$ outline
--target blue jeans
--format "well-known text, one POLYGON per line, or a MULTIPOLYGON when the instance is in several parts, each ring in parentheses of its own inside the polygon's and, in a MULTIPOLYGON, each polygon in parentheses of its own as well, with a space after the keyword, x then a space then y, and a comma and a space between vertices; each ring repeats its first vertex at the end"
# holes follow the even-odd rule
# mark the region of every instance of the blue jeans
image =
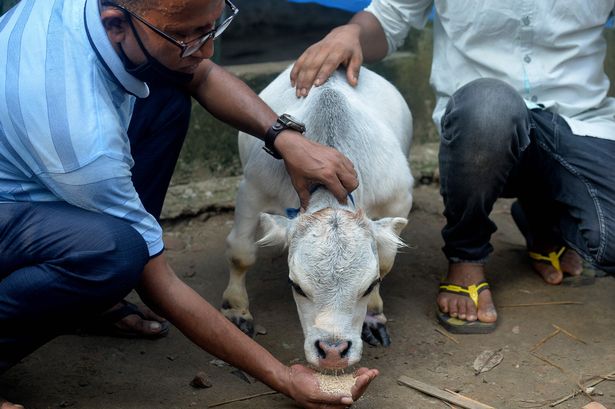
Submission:
MULTIPOLYGON (((147 246, 141 235, 126 222, 108 215, 87 211, 62 202, 48 202, 40 203, 19 202, 0 204, 0 374, 22 358, 56 336, 73 330, 81 323, 107 310, 129 293, 139 282, 143 268, 149 259, 147 246)), ((172 88, 158 88, 153 90, 149 98, 137 101, 129 131, 129 136, 135 165, 132 170, 134 184, 146 209, 158 219, 169 182, 188 128, 191 104, 188 96, 172 88)))
POLYGON ((450 262, 465 262, 484 263, 493 249, 489 241, 497 227, 488 217, 498 197, 517 197, 529 222, 532 237, 544 242, 567 245, 575 250, 590 264, 615 275, 615 165, 615 141, 575 135, 561 116, 545 110, 528 110, 522 98, 512 87, 496 79, 480 79, 472 82, 459 89, 451 98, 441 122, 441 141, 439 158, 441 177, 441 192, 444 201, 447 224, 442 231, 445 244, 443 251, 450 262))

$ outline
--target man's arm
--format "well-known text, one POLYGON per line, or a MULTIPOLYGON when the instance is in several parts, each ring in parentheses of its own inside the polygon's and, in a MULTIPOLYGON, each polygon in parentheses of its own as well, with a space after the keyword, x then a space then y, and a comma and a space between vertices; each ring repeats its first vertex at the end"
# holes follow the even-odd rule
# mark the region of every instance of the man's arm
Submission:
POLYGON ((240 368, 276 390, 294 399, 306 408, 343 408, 348 406, 364 392, 368 385, 379 373, 375 370, 360 369, 352 393, 353 397, 327 394, 320 391, 312 371, 300 365, 295 365, 289 368, 281 363, 265 349, 238 329, 217 310, 177 277, 162 254, 150 260, 146 267, 138 290, 140 295, 152 309, 164 316, 192 341, 203 349, 234 366, 240 368))
POLYGON ((322 40, 309 47, 297 60, 291 72, 291 82, 296 89, 297 96, 306 96, 313 85, 318 86, 324 83, 340 65, 346 66, 346 73, 348 81, 353 86, 357 85, 359 72, 363 61, 374 62, 382 59, 387 55, 388 47, 385 33, 380 23, 373 14, 364 11, 355 14, 348 24, 335 28, 322 40))
MULTIPOLYGON (((191 93, 203 107, 217 118, 245 132, 261 138, 276 120, 278 115, 241 80, 209 60, 201 62, 191 86, 191 93)), ((336 150, 311 141, 295 131, 285 129, 275 140, 275 147, 284 159, 287 170, 300 199, 302 208, 306 208, 310 197, 309 188, 315 184, 323 184, 333 193, 340 202, 345 203, 349 192, 353 191, 358 185, 357 175, 350 160, 336 150)))

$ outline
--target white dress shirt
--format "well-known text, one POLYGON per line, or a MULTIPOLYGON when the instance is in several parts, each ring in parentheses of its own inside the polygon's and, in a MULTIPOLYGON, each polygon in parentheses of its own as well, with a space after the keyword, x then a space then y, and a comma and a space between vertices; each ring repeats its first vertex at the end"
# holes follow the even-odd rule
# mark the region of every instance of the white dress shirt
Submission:
POLYGON ((494 78, 502 80, 514 87, 525 100, 529 108, 542 107, 563 116, 575 134, 615 140, 615 99, 607 96, 609 81, 603 67, 606 51, 606 42, 603 36, 604 27, 615 6, 615 0, 373 0, 367 11, 375 15, 385 31, 389 54, 403 43, 410 28, 423 28, 434 5, 435 13, 433 26, 434 46, 432 69, 430 81, 437 97, 433 118, 438 128, 447 103, 451 95, 462 86, 478 78, 494 78))

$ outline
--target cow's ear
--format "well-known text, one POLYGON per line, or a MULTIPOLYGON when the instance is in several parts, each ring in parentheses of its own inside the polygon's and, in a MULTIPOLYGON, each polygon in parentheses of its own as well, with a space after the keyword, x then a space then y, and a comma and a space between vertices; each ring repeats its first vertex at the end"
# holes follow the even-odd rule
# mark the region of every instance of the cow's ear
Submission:
POLYGON ((396 217, 388 217, 373 221, 374 233, 379 250, 382 248, 395 248, 406 246, 399 237, 403 229, 407 224, 408 220, 406 218, 396 217))
POLYGON ((264 235, 261 239, 257 241, 257 245, 262 246, 271 246, 282 245, 286 248, 287 242, 287 234, 291 221, 287 217, 265 213, 260 213, 260 224, 264 235))

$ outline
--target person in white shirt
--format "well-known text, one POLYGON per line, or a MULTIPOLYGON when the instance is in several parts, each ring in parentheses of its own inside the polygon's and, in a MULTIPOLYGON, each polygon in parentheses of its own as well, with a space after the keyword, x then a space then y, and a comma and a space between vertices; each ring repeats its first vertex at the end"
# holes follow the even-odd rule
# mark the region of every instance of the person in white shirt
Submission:
POLYGON ((439 163, 447 223, 442 232, 445 244, 443 251, 449 262, 448 272, 437 299, 439 321, 450 331, 460 333, 487 333, 496 327, 497 314, 485 276, 485 263, 493 249, 489 242, 496 226, 488 217, 498 197, 517 197, 512 213, 526 239, 533 268, 550 284, 558 284, 568 277, 578 277, 582 270, 582 259, 609 274, 615 272, 615 183, 615 99, 607 96, 609 80, 602 67, 607 48, 602 33, 615 5, 613 0, 583 2, 576 0, 515 1, 493 0, 374 0, 365 10, 356 14, 348 24, 334 29, 324 39, 308 48, 295 63, 290 77, 298 96, 306 96, 312 86, 320 86, 340 64, 346 67, 348 82, 357 85, 360 64, 382 59, 403 43, 411 27, 422 29, 434 8, 433 34, 434 40, 431 82, 437 96, 433 118, 441 136, 439 163))

